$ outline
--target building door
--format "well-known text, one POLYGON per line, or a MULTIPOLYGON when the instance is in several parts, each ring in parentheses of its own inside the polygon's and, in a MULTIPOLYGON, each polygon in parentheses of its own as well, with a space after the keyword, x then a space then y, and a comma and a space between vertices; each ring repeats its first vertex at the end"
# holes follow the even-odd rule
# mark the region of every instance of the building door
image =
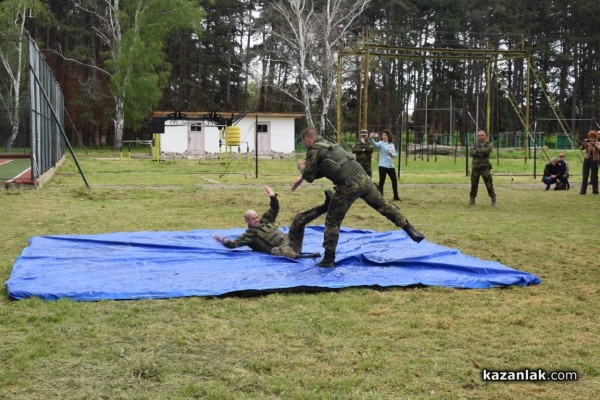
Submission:
POLYGON ((204 156, 204 132, 201 125, 197 124, 194 124, 189 127, 188 144, 188 151, 189 155, 198 156, 204 156))
POLYGON ((271 143, 270 124, 267 122, 258 122, 256 127, 257 131, 256 133, 257 135, 258 149, 257 154, 260 156, 271 156, 271 143))

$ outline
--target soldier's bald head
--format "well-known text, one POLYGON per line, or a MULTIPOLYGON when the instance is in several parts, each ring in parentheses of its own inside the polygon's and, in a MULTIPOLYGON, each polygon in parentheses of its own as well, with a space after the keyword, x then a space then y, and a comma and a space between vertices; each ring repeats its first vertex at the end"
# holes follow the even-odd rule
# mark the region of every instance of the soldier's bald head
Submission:
POLYGON ((245 220, 249 228, 250 227, 255 227, 259 225, 260 223, 260 219, 257 212, 254 210, 248 210, 244 215, 245 220))

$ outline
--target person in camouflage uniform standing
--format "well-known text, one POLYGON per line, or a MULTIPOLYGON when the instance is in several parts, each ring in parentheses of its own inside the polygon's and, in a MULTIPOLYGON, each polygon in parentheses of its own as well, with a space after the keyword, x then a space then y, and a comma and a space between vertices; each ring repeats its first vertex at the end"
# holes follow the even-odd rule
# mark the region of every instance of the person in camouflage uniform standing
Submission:
POLYGON ((321 267, 335 267, 335 254, 339 238, 340 226, 348 210, 357 199, 361 198, 370 206, 406 232, 411 239, 418 243, 426 237, 417 231, 408 221, 397 206, 385 200, 371 179, 360 165, 341 147, 337 143, 326 140, 320 136, 314 127, 308 127, 303 132, 303 142, 307 151, 305 160, 298 160, 297 166, 301 173, 292 186, 292 191, 296 190, 304 180, 311 183, 316 179, 324 177, 332 181, 335 185, 335 193, 329 205, 325 222, 324 240, 323 245, 325 252, 324 257, 317 265, 321 267))
MULTIPOLYGON (((297 214, 291 224, 288 235, 286 235, 274 224, 280 209, 277 197, 272 188, 265 184, 264 189, 270 198, 270 209, 259 218, 258 212, 249 209, 244 215, 248 228, 242 235, 232 240, 227 239, 219 235, 214 235, 213 238, 228 248, 235 248, 243 246, 248 246, 254 251, 283 256, 295 259, 301 257, 301 252, 305 227, 308 223, 327 212, 333 194, 330 190, 325 191, 326 199, 324 204, 297 214)), ((317 253, 307 257, 318 257, 321 255, 317 253)))
POLYGON ((355 156, 356 161, 361 165, 369 177, 372 177, 372 154, 374 150, 373 146, 368 140, 368 130, 361 130, 360 133, 359 141, 352 146, 351 151, 355 156))
POLYGON ((491 199, 492 208, 496 206, 496 196, 493 185, 492 172, 491 174, 492 165, 488 158, 493 149, 492 144, 486 141, 487 133, 481 129, 477 134, 477 142, 470 148, 471 154, 473 158, 471 176, 470 205, 474 205, 478 190, 479 179, 482 178, 485 184, 488 194, 491 199))

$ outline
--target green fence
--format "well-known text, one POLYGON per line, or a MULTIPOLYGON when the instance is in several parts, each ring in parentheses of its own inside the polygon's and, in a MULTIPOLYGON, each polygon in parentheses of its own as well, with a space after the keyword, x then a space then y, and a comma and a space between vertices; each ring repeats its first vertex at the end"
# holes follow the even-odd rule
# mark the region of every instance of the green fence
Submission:
MULTIPOLYGON (((521 149, 524 147, 546 147, 550 149, 571 149, 575 147, 576 140, 573 136, 561 133, 530 133, 525 141, 523 132, 504 132, 496 133, 492 132, 489 138, 496 148, 506 149, 515 148, 521 149)), ((407 133, 392 129, 395 138, 394 143, 398 144, 401 141, 403 145, 409 143, 425 146, 437 145, 450 146, 464 146, 465 142, 473 144, 475 137, 474 133, 463 134, 459 132, 453 133, 447 133, 432 135, 425 135, 419 132, 409 131, 407 141, 407 133), (401 138, 397 137, 401 134, 401 138)), ((340 135, 342 144, 350 147, 356 140, 356 132, 346 131, 340 135)), ((297 150, 303 151, 301 140, 297 140, 297 150)), ((329 139, 335 140, 337 138, 333 137, 329 139)), ((375 132, 379 131, 375 129, 371 130, 375 132)))

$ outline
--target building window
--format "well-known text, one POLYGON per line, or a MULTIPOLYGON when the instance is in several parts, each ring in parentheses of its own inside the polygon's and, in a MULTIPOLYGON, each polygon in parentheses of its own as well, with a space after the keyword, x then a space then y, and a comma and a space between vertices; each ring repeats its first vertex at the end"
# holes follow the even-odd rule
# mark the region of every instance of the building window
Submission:
POLYGON ((202 126, 200 125, 191 125, 191 131, 195 131, 197 132, 202 131, 202 126))
POLYGON ((268 124, 259 124, 261 123, 257 124, 257 132, 260 133, 264 133, 268 132, 268 124))

